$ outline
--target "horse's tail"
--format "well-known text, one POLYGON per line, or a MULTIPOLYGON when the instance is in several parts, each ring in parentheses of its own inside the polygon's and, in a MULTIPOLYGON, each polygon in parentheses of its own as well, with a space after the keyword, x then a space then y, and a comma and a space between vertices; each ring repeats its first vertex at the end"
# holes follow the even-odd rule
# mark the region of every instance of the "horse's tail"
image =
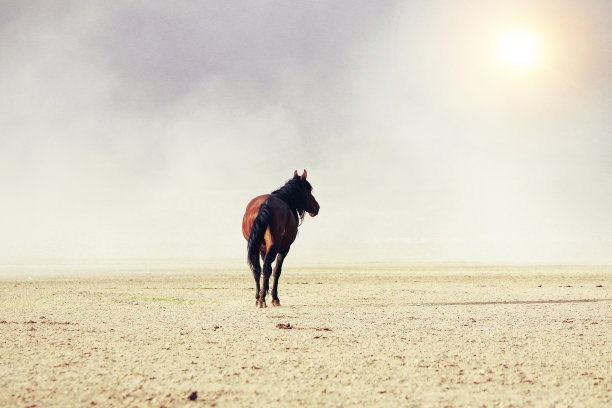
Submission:
POLYGON ((251 229, 247 245, 248 253, 248 263, 252 271, 254 271, 255 265, 259 265, 260 248, 264 238, 265 233, 269 225, 272 214, 271 209, 266 200, 260 207, 257 216, 254 221, 251 229))

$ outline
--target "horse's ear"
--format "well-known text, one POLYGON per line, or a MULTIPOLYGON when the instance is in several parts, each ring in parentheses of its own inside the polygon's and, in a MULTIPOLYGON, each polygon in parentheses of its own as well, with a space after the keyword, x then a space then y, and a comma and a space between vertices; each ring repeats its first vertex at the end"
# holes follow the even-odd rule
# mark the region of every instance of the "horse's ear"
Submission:
POLYGON ((294 172, 294 177, 297 177, 298 175, 298 173, 296 169, 294 172))
POLYGON ((304 171, 300 178, 302 179, 300 180, 306 180, 307 176, 307 172, 305 168, 304 171))

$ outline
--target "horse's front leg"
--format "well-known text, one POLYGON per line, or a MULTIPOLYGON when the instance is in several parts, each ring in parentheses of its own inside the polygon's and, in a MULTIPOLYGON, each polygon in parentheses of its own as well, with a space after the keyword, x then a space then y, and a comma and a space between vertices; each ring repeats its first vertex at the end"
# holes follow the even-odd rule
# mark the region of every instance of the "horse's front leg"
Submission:
POLYGON ((274 280, 272 289, 271 293, 272 297, 272 306, 280 306, 280 302, 278 298, 278 285, 279 279, 281 275, 283 262, 288 252, 288 248, 287 250, 279 253, 277 257, 276 262, 273 273, 274 280))
POLYGON ((267 252, 264 260, 262 274, 263 278, 263 282, 261 288, 257 305, 259 308, 263 308, 267 307, 265 300, 269 287, 269 279, 271 275, 272 271, 272 263, 276 257, 278 253, 276 247, 272 246, 267 250, 267 252))

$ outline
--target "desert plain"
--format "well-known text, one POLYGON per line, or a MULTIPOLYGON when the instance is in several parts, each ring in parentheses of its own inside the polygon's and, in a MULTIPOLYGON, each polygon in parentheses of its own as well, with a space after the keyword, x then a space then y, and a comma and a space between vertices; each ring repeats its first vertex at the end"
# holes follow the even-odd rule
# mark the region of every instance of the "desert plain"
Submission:
POLYGON ((297 407, 603 407, 612 406, 612 267, 578 266, 416 266, 376 263, 297 265, 286 261, 279 287, 280 307, 255 308, 253 279, 245 264, 228 262, 129 267, 100 266, 88 271, 87 266, 47 271, 43 265, 32 272, 0 276, 0 407, 297 407))

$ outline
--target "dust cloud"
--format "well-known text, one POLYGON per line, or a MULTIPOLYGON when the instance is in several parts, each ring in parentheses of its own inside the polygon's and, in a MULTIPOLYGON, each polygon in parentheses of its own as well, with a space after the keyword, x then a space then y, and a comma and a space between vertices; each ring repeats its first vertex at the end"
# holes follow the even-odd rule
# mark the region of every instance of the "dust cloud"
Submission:
POLYGON ((414 262, 547 263, 612 263, 612 132, 610 118, 612 87, 610 47, 612 43, 611 5, 603 0, 585 3, 561 2, 553 9, 545 2, 503 2, 476 8, 469 2, 303 2, 195 2, 179 7, 162 2, 58 2, 10 1, 0 4, 0 88, 0 188, 2 192, 0 256, 2 260, 52 258, 244 258, 245 245, 240 228, 243 209, 253 196, 273 191, 297 170, 306 168, 322 208, 319 217, 305 220, 291 255, 297 259, 368 260, 402 260, 414 262), (495 64, 494 40, 502 29, 518 22, 533 24, 549 37, 549 53, 541 70, 520 76, 495 64))

